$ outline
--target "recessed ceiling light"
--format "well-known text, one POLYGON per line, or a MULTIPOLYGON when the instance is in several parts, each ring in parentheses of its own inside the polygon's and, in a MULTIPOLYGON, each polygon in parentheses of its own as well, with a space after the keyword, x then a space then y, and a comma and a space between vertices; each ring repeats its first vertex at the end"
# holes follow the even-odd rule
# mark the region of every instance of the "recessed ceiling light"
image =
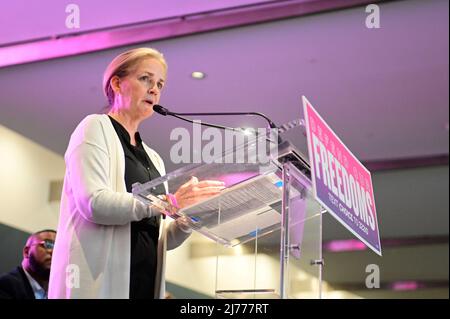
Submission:
POLYGON ((193 73, 192 71, 191 77, 195 79, 201 79, 205 78, 206 74, 205 76, 205 73, 198 71, 194 71, 193 73))

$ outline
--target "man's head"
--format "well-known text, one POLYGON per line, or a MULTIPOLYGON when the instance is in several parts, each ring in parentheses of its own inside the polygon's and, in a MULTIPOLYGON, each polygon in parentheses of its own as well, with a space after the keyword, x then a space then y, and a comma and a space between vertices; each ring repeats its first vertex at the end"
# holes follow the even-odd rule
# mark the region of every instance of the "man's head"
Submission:
POLYGON ((56 231, 48 229, 39 231, 33 234, 29 237, 23 250, 23 256, 22 267, 28 271, 42 278, 48 280, 49 276, 54 243, 56 235, 56 231))

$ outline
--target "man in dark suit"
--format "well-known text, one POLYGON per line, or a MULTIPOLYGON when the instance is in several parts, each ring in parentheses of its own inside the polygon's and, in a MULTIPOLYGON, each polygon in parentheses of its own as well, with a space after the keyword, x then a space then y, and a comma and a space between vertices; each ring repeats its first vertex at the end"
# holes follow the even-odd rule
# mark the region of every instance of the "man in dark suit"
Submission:
POLYGON ((5 299, 46 299, 47 295, 49 276, 54 243, 56 235, 56 231, 47 229, 32 234, 28 239, 23 251, 23 259, 21 265, 10 272, 0 277, 0 298, 5 299))

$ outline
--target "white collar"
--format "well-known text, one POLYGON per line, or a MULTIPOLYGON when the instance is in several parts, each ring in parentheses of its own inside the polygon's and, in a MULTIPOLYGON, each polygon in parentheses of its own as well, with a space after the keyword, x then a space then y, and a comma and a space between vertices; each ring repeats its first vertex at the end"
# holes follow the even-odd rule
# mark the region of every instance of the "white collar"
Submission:
POLYGON ((25 268, 22 267, 23 270, 25 274, 29 281, 36 299, 47 299, 47 294, 46 292, 34 278, 27 272, 25 268))

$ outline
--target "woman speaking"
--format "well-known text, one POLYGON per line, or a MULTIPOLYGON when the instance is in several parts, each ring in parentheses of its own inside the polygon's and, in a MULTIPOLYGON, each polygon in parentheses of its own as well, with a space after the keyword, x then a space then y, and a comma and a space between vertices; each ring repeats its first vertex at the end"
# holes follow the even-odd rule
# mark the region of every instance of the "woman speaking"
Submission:
MULTIPOLYGON (((103 78, 103 90, 109 102, 108 114, 92 114, 83 119, 72 134, 65 155, 66 170, 61 201, 60 216, 51 269, 48 298, 164 298, 165 290, 164 274, 165 252, 178 246, 189 236, 190 231, 179 219, 170 222, 161 218, 161 212, 155 207, 146 205, 135 199, 131 193, 132 184, 137 182, 144 183, 165 174, 164 163, 160 156, 143 142, 139 133, 139 125, 153 115, 153 106, 159 102, 161 92, 164 87, 167 74, 167 64, 162 54, 156 50, 148 48, 138 48, 123 53, 114 58, 105 70, 103 78)), ((224 188, 223 183, 216 181, 199 181, 194 177, 174 194, 165 195, 167 191, 162 184, 154 193, 181 208, 218 193, 224 188)))

